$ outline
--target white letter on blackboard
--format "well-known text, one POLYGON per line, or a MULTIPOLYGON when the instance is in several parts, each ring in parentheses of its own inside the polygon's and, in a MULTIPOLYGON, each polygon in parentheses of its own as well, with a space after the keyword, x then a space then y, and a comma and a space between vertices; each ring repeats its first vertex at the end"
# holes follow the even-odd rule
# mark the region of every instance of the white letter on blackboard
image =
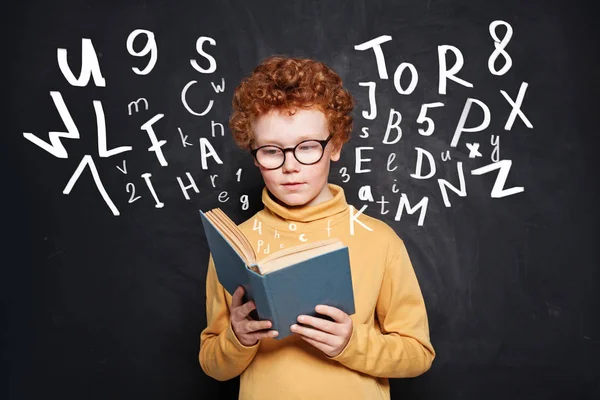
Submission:
POLYGON ((383 52, 381 48, 381 44, 392 40, 391 36, 387 35, 383 35, 376 38, 358 45, 353 46, 355 50, 363 51, 368 49, 373 48, 376 59, 377 66, 380 79, 388 79, 387 71, 384 57, 383 52))
POLYGON ((355 148, 355 173, 366 173, 372 171, 369 169, 361 169, 361 164, 362 162, 371 161, 371 159, 361 158, 361 154, 362 150, 373 150, 373 147, 359 147, 355 148))
POLYGON ((152 146, 148 148, 148 151, 154 151, 162 167, 167 166, 168 164, 162 152, 161 147, 168 142, 165 140, 158 141, 155 133, 153 129, 153 124, 163 118, 164 114, 158 114, 142 125, 141 129, 147 132, 151 142, 152 146))
POLYGON ((486 104, 479 100, 472 98, 468 98, 466 102, 461 115, 451 142, 451 147, 456 147, 458 143, 461 136, 462 132, 477 132, 481 131, 485 129, 489 126, 491 119, 491 114, 489 109, 486 104), (472 128, 465 128, 464 126, 468 117, 472 103, 475 103, 480 106, 484 114, 484 119, 480 125, 472 128))
POLYGON ((414 147, 417 152, 417 159, 415 173, 409 175, 416 179, 428 179, 435 175, 436 171, 436 165, 432 154, 426 150, 418 147, 414 147), (429 162, 430 169, 430 173, 426 176, 422 176, 422 170, 423 155, 424 153, 429 162))
POLYGON ((461 197, 466 197, 467 195, 465 182, 463 170, 462 166, 462 162, 457 162, 457 168, 459 177, 460 185, 460 190, 453 186, 447 181, 442 179, 438 179, 438 183, 443 197, 444 203, 446 207, 451 207, 451 203, 449 201, 446 188, 450 189, 461 197))
POLYGON ((418 82, 418 73, 416 69, 413 64, 409 63, 401 63, 396 70, 394 76, 394 84, 396 91, 400 94, 408 95, 412 93, 416 87, 418 82), (411 82, 406 90, 401 87, 401 78, 403 72, 407 67, 411 73, 411 82))
POLYGON ((491 198, 501 198, 525 191, 523 187, 515 187, 508 189, 504 189, 504 185, 508 176, 512 164, 512 160, 502 160, 471 171, 472 175, 480 175, 498 169, 500 169, 491 192, 491 198))
POLYGON ((402 130, 399 126, 402 120, 402 116, 400 112, 396 111, 391 107, 386 130, 382 143, 387 144, 394 144, 398 142, 402 137, 402 130), (397 136, 394 141, 390 142, 388 140, 389 135, 392 128, 396 128, 397 136), (392 123, 394 116, 398 117, 397 118, 396 122, 392 123))
POLYGON ((446 94, 446 86, 447 84, 446 79, 450 79, 466 87, 474 87, 471 83, 456 77, 455 74, 459 72, 465 62, 462 53, 456 47, 448 45, 442 45, 438 47, 439 71, 439 89, 438 87, 439 94, 446 94), (456 62, 450 70, 447 70, 446 61, 446 53, 448 50, 452 51, 457 58, 456 62))
POLYGON ((127 39, 126 46, 129 53, 134 56, 141 57, 145 57, 150 51, 151 53, 150 61, 143 71, 136 67, 132 67, 132 69, 136 74, 141 75, 146 75, 150 73, 155 65, 157 60, 157 45, 155 40, 154 33, 150 31, 141 29, 137 29, 130 33, 127 39), (133 43, 139 34, 145 34, 147 37, 147 42, 143 49, 139 52, 136 52, 133 48, 133 43))
POLYGON ((95 165, 94 161, 90 155, 84 155, 80 163, 72 176, 69 180, 63 191, 63 194, 69 195, 71 191, 86 165, 89 166, 90 171, 92 174, 93 179, 102 197, 113 213, 116 216, 120 215, 119 211, 110 198, 105 189, 102 183, 95 165))
POLYGON ((418 204, 411 208, 408 198, 405 193, 402 193, 397 210, 395 217, 395 221, 400 221, 404 209, 406 209, 409 214, 413 214, 420 209, 420 213, 418 222, 418 226, 423 226, 424 221, 426 214, 428 203, 428 197, 424 197, 418 204))
POLYGON ((54 156, 58 158, 68 158, 68 154, 66 149, 60 139, 60 138, 79 139, 80 137, 78 130, 69 112, 60 92, 51 91, 50 94, 63 123, 68 131, 66 132, 61 132, 57 131, 48 133, 50 144, 40 139, 32 133, 23 132, 23 136, 30 141, 54 156))
POLYGON ((376 86, 376 82, 359 82, 359 86, 368 87, 369 89, 369 98, 370 112, 363 110, 362 113, 363 118, 370 120, 374 120, 377 115, 377 109, 375 93, 376 86))
POLYGON ((190 200, 190 198, 188 194, 188 189, 193 188, 196 193, 199 193, 199 190, 196 185, 195 181, 192 176, 189 172, 186 172, 186 177, 187 175, 189 182, 190 180, 190 185, 186 186, 185 187, 182 181, 182 180, 178 175, 176 178, 184 195, 186 199, 186 200, 190 200))
POLYGON ((82 38, 82 59, 80 77, 76 79, 67 62, 67 50, 62 48, 57 48, 57 56, 59 68, 68 82, 73 86, 83 87, 87 85, 92 74, 95 85, 99 87, 105 87, 106 85, 104 77, 102 75, 96 53, 90 39, 82 38))
POLYGON ((199 139, 201 154, 201 165, 203 170, 208 169, 207 164, 207 157, 213 157, 218 164, 223 164, 222 160, 219 157, 217 153, 209 141, 205 138, 201 138, 199 139))
POLYGON ((520 109, 528 86, 527 82, 522 82, 518 93, 516 102, 513 102, 512 100, 505 91, 501 90, 501 93, 508 102, 513 107, 505 125, 504 129, 509 131, 511 129, 517 115, 518 115, 528 128, 532 129, 533 127, 531 123, 520 109))
POLYGON ((209 37, 200 36, 196 43, 196 50, 198 53, 209 61, 209 69, 204 69, 200 67, 195 59, 191 59, 190 62, 194 69, 195 69, 199 72, 209 74, 215 72, 217 68, 216 61, 212 56, 204 52, 202 48, 203 43, 207 41, 213 46, 216 46, 216 41, 209 37))

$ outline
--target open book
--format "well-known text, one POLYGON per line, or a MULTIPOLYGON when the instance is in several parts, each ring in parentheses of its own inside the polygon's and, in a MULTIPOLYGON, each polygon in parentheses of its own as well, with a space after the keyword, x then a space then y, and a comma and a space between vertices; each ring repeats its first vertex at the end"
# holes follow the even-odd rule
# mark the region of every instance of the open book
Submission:
POLYGON ((252 245, 233 221, 218 207, 205 213, 200 211, 201 218, 219 281, 231 295, 241 284, 245 290, 245 301, 253 300, 256 305, 255 319, 269 319, 273 324, 272 328, 279 332, 277 339, 282 339, 291 334, 290 325, 297 323, 297 316, 301 314, 319 316, 314 309, 317 304, 324 304, 339 308, 348 314, 354 314, 354 299, 348 250, 341 240, 336 238, 306 243, 283 249, 273 253, 258 261, 252 245))

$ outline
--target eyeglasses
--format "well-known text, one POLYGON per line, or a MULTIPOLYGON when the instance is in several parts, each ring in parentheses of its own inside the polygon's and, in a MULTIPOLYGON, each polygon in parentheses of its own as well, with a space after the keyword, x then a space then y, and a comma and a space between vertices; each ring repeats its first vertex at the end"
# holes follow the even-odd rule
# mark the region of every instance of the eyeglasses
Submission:
POLYGON ((262 146, 256 149, 251 149, 250 152, 259 164, 264 168, 269 170, 278 169, 285 163, 287 151, 292 151, 294 156, 299 163, 306 165, 311 165, 320 161, 324 153, 325 148, 332 137, 331 133, 326 140, 304 140, 293 147, 283 148, 273 145, 268 145, 262 146))

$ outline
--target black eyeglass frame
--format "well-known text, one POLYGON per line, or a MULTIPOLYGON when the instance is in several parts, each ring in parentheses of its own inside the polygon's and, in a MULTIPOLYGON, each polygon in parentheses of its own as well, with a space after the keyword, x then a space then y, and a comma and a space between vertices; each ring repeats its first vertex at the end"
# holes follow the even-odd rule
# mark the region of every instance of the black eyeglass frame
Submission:
POLYGON ((299 162, 304 165, 313 165, 319 162, 322 158, 324 154, 328 142, 332 139, 332 135, 330 134, 327 139, 322 140, 314 139, 309 139, 302 141, 293 147, 284 148, 274 145, 265 145, 255 149, 250 149, 250 152, 256 161, 264 168, 268 170, 274 170, 280 168, 285 164, 287 154, 287 151, 291 151, 295 159, 299 162), (297 158, 295 154, 295 151, 297 147, 306 142, 310 142, 311 141, 315 141, 319 143, 322 147, 322 151, 321 155, 318 160, 312 163, 304 163, 297 158), (256 155, 260 149, 266 147, 274 147, 282 150, 284 156, 282 162, 279 166, 272 168, 267 168, 262 165, 258 159, 256 155))

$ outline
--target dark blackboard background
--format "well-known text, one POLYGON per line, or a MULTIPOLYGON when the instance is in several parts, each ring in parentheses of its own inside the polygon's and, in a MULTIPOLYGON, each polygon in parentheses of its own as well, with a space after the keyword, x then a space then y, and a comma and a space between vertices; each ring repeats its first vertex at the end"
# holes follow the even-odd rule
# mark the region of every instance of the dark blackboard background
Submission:
POLYGON ((210 119, 226 124, 234 85, 266 56, 275 53, 318 58, 337 70, 357 99, 354 136, 332 168, 331 182, 341 184, 340 168, 346 166, 352 178, 345 186, 348 201, 359 208, 358 187, 370 184, 377 198, 385 194, 391 212, 383 217, 374 203, 364 212, 387 221, 407 243, 428 307, 432 340, 438 353, 431 371, 416 379, 392 380, 392 398, 445 399, 507 399, 597 398, 600 393, 597 358, 600 354, 598 244, 597 111, 597 42, 590 6, 574 1, 372 1, 347 2, 295 2, 283 6, 274 1, 236 2, 129 2, 114 6, 100 2, 22 2, 5 8, 4 66, 5 71, 2 148, 3 251, 1 280, 4 305, 3 351, 8 399, 25 399, 43 396, 77 399, 236 398, 238 381, 220 383, 204 375, 198 363, 199 332, 205 327, 204 284, 208 255, 197 210, 220 206, 239 223, 260 209, 260 177, 249 157, 236 149, 229 136, 210 138, 210 119), (56 48, 68 48, 71 68, 79 74, 81 38, 92 38, 108 86, 72 88, 63 77, 56 62, 56 48), (63 140, 70 158, 57 159, 23 138, 22 132, 32 132, 47 141, 47 131, 64 129, 48 92, 60 90, 81 134, 81 140, 63 140), (485 132, 465 134, 450 163, 441 163, 438 154, 448 148, 466 97, 481 99, 490 107, 493 122, 485 132), (476 177, 468 172, 489 162, 491 133, 501 135, 501 157, 514 161, 506 186, 524 186, 526 192, 500 199, 490 199, 495 173, 476 177), (493 48, 487 25, 498 18, 509 22, 515 31, 507 50, 513 59, 513 68, 501 78, 489 74, 486 61, 493 48), (461 49, 466 62, 459 76, 475 85, 471 90, 449 81, 447 96, 437 94, 437 45, 451 44, 461 49), (136 76, 130 69, 147 63, 126 53, 126 38, 135 28, 154 31, 159 49, 158 62, 149 76, 136 76), (61 192, 84 154, 93 155, 103 183, 122 215, 113 217, 86 170, 68 197, 61 192), (104 102, 109 148, 130 144, 133 151, 109 158, 99 159, 92 99, 104 102), (424 226, 418 227, 416 214, 393 220, 399 197, 390 193, 393 181, 415 203, 425 195, 431 199, 424 226), (530 84, 522 107, 535 129, 528 129, 518 117, 510 133, 502 129, 511 109, 499 90, 515 98, 522 80, 530 84), (415 63, 420 81, 412 96, 396 94, 392 79, 395 68, 403 61, 415 63), (385 33, 394 39, 384 45, 389 81, 380 81, 372 51, 358 52, 353 47, 385 33), (436 156, 438 171, 436 177, 422 182, 409 177, 415 166, 415 147, 424 147, 436 156), (214 37, 218 45, 203 47, 217 60, 218 70, 212 75, 199 74, 189 64, 191 57, 207 65, 194 49, 198 36, 214 37), (445 107, 436 111, 436 133, 427 139, 417 134, 415 121, 422 103, 444 101, 445 107), (444 206, 436 180, 440 177, 458 185, 456 164, 464 162, 468 196, 462 199, 450 191, 451 209, 444 206), (140 125, 158 112, 166 114, 155 128, 170 166, 161 168, 140 125), (390 106, 403 113, 404 136, 397 145, 381 144, 390 106), (207 117, 190 116, 179 100, 181 88, 192 79, 199 82, 190 92, 190 105, 200 111, 211 98, 216 103, 207 117), (375 146, 371 174, 354 174, 354 147, 375 146), (379 113, 375 122, 363 119, 360 112, 368 106, 367 90, 358 81, 376 81, 379 113), (198 138, 207 136, 225 164, 209 163, 209 171, 201 170, 198 138), (175 179, 190 172, 201 191, 185 200, 175 179), (139 175, 149 171, 164 208, 158 210, 139 175), (127 116, 127 104, 141 96, 150 100, 150 111, 127 116), (469 160, 465 141, 480 141, 484 159, 469 160), (208 83, 223 77, 226 81, 226 92, 216 96, 208 83), (129 205, 126 182, 134 182, 141 199, 129 205), (396 172, 385 172, 386 157, 396 151, 396 172), (182 148, 177 126, 189 135, 193 148, 182 148), (250 196, 250 209, 242 212, 238 198, 243 194, 250 196), (222 189, 232 198, 223 204, 216 199, 222 189), (362 126, 370 127, 370 138, 358 137, 362 126), (127 159, 128 176, 115 169, 127 159), (212 189, 209 174, 220 174, 212 189), (235 181, 238 168, 244 169, 241 182, 235 181))

